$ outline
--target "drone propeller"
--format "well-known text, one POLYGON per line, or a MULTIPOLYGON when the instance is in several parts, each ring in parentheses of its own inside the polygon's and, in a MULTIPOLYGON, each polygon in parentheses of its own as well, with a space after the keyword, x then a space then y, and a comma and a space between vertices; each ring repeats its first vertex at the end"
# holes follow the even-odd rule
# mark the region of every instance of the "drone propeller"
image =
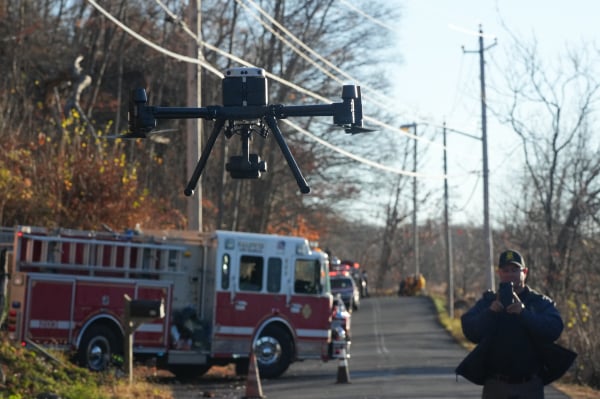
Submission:
POLYGON ((166 137, 161 137, 156 135, 178 131, 180 129, 165 129, 161 130, 153 131, 147 133, 141 132, 131 132, 124 134, 120 135, 116 135, 104 136, 104 138, 109 139, 136 139, 140 138, 142 139, 149 138, 153 141, 160 144, 167 144, 171 141, 166 137))
POLYGON ((141 139, 147 138, 146 134, 134 133, 125 133, 127 134, 116 135, 112 135, 102 136, 103 138, 111 140, 120 139, 132 139, 143 138, 141 139))
POLYGON ((355 125, 348 126, 345 127, 345 132, 352 135, 357 134, 374 132, 377 130, 357 126, 355 125))
MULTIPOLYGON (((149 137, 150 140, 158 144, 163 144, 165 145, 170 143, 170 138, 152 133, 149 137)), ((159 133, 163 133, 166 131, 160 131, 162 132, 157 132, 159 133)))

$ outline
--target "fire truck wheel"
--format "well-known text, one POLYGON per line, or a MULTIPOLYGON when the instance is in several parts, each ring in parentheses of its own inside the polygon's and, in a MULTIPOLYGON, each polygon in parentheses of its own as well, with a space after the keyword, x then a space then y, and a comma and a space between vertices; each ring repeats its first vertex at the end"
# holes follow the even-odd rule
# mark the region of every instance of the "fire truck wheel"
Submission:
POLYGON ((109 327, 102 325, 96 325, 91 327, 86 332, 81 341, 78 351, 79 364, 93 371, 102 371, 107 369, 110 365, 113 354, 120 353, 117 343, 118 341, 114 333, 109 327))
POLYGON ((281 327, 276 325, 270 325, 264 329, 260 336, 254 345, 257 363, 261 377, 266 378, 277 378, 285 372, 291 363, 293 347, 292 340, 288 332, 281 327))

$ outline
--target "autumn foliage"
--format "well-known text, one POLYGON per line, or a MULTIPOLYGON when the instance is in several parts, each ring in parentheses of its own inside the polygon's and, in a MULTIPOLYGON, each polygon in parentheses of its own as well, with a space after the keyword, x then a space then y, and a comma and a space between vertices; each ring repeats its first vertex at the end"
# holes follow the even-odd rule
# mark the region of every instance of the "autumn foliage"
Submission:
POLYGON ((0 154, 0 180, 2 225, 29 224, 33 225, 95 229, 101 229, 103 224, 119 230, 132 227, 137 224, 149 227, 182 228, 186 222, 183 216, 159 198, 140 186, 137 173, 139 164, 127 162, 123 144, 102 138, 102 131, 97 138, 86 135, 77 112, 73 112, 71 116, 63 121, 60 135, 52 135, 39 131, 37 139, 22 143, 11 141, 2 143, 3 150, 0 154))

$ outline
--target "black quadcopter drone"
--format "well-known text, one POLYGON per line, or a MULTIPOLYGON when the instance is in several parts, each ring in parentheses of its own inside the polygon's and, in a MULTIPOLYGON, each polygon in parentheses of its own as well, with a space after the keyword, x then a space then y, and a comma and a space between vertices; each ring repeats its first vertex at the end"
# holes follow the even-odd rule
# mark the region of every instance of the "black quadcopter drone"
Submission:
POLYGON ((309 193, 310 189, 289 149, 277 124, 277 120, 295 116, 333 116, 333 123, 344 128, 347 133, 353 134, 372 131, 363 127, 363 120, 360 87, 353 85, 344 85, 342 89, 342 102, 325 105, 303 105, 297 106, 269 105, 267 97, 267 81, 264 69, 242 67, 226 69, 222 84, 223 106, 210 106, 197 108, 148 106, 146 90, 142 88, 133 89, 129 107, 129 132, 119 138, 146 138, 157 125, 157 119, 183 119, 200 118, 215 121, 214 127, 193 173, 184 191, 185 196, 192 196, 199 179, 218 136, 223 127, 225 136, 229 138, 236 134, 240 134, 242 141, 242 155, 231 156, 225 168, 233 178, 243 179, 258 178, 267 170, 267 166, 258 154, 249 153, 249 143, 252 133, 256 132, 266 138, 268 131, 272 132, 293 174, 302 193, 309 193))

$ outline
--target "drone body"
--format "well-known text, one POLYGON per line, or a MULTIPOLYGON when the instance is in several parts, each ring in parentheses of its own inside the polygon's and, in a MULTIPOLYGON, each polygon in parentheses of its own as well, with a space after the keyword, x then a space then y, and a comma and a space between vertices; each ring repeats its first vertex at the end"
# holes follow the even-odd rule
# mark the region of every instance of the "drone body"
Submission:
POLYGON ((181 119, 200 118, 215 121, 214 127, 195 169, 184 191, 187 196, 193 195, 199 179, 218 136, 225 126, 224 133, 228 139, 235 133, 239 133, 242 140, 242 154, 231 157, 225 168, 233 178, 259 178, 262 172, 266 172, 267 166, 260 156, 249 152, 250 134, 258 128, 261 135, 266 137, 268 130, 272 132, 293 174, 302 193, 309 193, 310 189, 289 149, 277 124, 277 120, 295 116, 332 116, 334 124, 344 127, 347 133, 357 133, 371 131, 362 127, 362 106, 359 86, 345 85, 342 90, 342 102, 325 105, 305 105, 299 106, 269 105, 266 74, 262 68, 228 68, 222 81, 223 106, 212 106, 197 108, 148 106, 146 91, 142 88, 135 89, 132 93, 129 111, 129 132, 121 138, 145 138, 157 125, 157 119, 181 119))
POLYGON ((224 77, 222 83, 222 92, 223 106, 263 106, 268 104, 268 92, 266 75, 264 70, 260 68, 230 68, 225 71, 224 77))

